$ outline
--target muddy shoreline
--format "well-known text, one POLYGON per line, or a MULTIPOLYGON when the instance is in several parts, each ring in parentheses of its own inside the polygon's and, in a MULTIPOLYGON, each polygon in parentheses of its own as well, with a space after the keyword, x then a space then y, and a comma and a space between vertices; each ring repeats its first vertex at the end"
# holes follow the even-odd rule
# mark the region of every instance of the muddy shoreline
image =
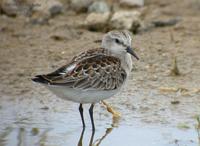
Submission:
MULTIPOLYGON (((120 145, 127 140, 129 144, 136 143, 136 145, 145 146, 150 142, 155 142, 155 146, 159 146, 164 145, 171 146, 185 145, 190 146, 197 145, 198 139, 195 127, 197 123, 196 117, 199 116, 200 110, 200 36, 200 19, 199 8, 195 6, 195 1, 176 0, 176 4, 171 0, 166 2, 157 0, 151 1, 144 8, 146 12, 144 16, 144 23, 147 24, 156 20, 167 20, 179 17, 180 21, 175 25, 163 27, 155 27, 150 29, 146 29, 133 36, 133 45, 140 57, 140 61, 134 61, 135 69, 132 73, 128 86, 123 92, 106 101, 123 114, 117 126, 113 126, 111 115, 100 105, 95 106, 95 118, 97 125, 96 139, 105 133, 107 128, 113 128, 113 131, 101 145, 120 145), (170 74, 175 56, 180 73, 180 76, 174 76, 170 74), (125 141, 117 141, 115 137, 121 133, 127 133, 136 138, 132 141, 131 137, 125 137, 125 141), (152 139, 145 137, 147 143, 139 143, 144 139, 138 140, 143 133, 152 135, 152 139), (109 142, 116 140, 116 142, 111 143, 109 142), (135 130, 135 135, 131 133, 135 130), (160 137, 159 140, 155 137, 160 137)), ((46 73, 54 70, 67 62, 76 54, 89 48, 101 46, 99 42, 104 34, 103 32, 94 32, 78 27, 81 22, 86 18, 86 14, 72 14, 68 13, 57 16, 49 21, 49 25, 34 25, 26 22, 26 17, 18 17, 14 18, 3 15, 0 15, 0 113, 1 120, 0 125, 0 134, 2 137, 0 140, 0 145, 16 145, 19 141, 16 135, 23 135, 28 137, 23 142, 29 145, 35 145, 35 140, 38 145, 56 145, 77 144, 81 131, 78 109, 78 105, 67 101, 63 101, 44 88, 31 82, 30 78, 39 73, 46 73), (35 138, 32 134, 35 132, 33 128, 37 129, 35 138), (15 137, 13 143, 7 141, 15 137), (47 139, 40 140, 46 136, 47 139), (52 141, 51 136, 56 140, 52 141), (66 135, 70 135, 68 139, 66 135)), ((90 137, 90 132, 86 131, 85 137, 90 137)), ((84 145, 90 140, 85 140, 84 145)), ((88 119, 87 124, 90 124, 88 119)))

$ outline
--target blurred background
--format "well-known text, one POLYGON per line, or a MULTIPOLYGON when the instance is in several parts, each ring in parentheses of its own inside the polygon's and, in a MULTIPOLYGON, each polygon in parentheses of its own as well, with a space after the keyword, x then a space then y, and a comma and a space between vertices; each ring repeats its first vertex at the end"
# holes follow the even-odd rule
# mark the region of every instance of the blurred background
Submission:
POLYGON ((118 146, 124 145, 131 146, 199 146, 200 136, 200 27, 200 0, 0 0, 0 146, 80 146, 84 145, 109 146, 113 145, 118 146), (133 33, 133 46, 141 60, 134 62, 134 68, 128 86, 118 95, 106 101, 115 108, 122 115, 120 119, 112 119, 112 115, 109 114, 103 105, 99 104, 95 105, 95 120, 97 129, 95 133, 91 133, 89 115, 86 109, 85 113, 86 117, 85 119, 87 127, 85 132, 82 132, 82 127, 78 109, 78 104, 61 100, 43 87, 32 83, 31 79, 34 75, 46 73, 50 72, 65 64, 76 54, 91 48, 100 47, 102 36, 107 32, 116 29, 127 29, 133 33))

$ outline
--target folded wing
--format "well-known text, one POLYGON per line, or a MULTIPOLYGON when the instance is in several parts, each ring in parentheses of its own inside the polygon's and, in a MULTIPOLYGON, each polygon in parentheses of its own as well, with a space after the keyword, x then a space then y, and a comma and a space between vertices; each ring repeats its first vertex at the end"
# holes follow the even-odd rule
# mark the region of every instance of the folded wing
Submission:
POLYGON ((112 56, 108 56, 103 54, 95 54, 91 56, 84 57, 81 59, 77 59, 69 64, 60 68, 54 72, 46 75, 39 75, 34 78, 33 81, 42 83, 50 85, 64 86, 68 86, 70 88, 76 88, 84 90, 113 90, 119 88, 124 82, 127 76, 126 72, 125 71, 121 66, 120 60, 112 56))

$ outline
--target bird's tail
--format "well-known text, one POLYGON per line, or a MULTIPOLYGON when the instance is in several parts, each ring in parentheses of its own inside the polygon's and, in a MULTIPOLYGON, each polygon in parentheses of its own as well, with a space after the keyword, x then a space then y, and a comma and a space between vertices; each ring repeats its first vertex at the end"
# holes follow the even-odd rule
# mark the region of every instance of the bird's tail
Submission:
POLYGON ((46 84, 50 83, 49 82, 49 80, 48 80, 42 75, 39 75, 35 76, 33 79, 32 77, 32 81, 39 83, 46 84))

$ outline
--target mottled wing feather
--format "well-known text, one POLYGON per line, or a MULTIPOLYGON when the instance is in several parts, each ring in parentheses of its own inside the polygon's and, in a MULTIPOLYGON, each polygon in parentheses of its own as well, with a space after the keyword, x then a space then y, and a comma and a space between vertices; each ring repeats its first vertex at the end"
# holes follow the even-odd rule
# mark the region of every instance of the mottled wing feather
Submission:
MULTIPOLYGON (((60 80, 62 81, 65 76, 68 75, 73 72, 73 69, 75 69, 77 63, 88 58, 89 58, 99 55, 105 55, 106 51, 104 48, 97 48, 89 50, 88 50, 77 55, 73 58, 69 64, 65 65, 53 72, 45 75, 38 75, 45 79, 51 83, 52 81, 52 83, 56 80, 60 80)), ((38 77, 37 75, 36 77, 38 77)))
POLYGON ((83 59, 90 58, 97 55, 105 55, 107 53, 105 49, 103 48, 98 48, 94 49, 88 50, 79 54, 72 59, 72 62, 76 62, 82 60, 83 59))
POLYGON ((79 64, 79 66, 69 78, 77 78, 77 79, 74 83, 73 88, 89 89, 108 90, 113 90, 119 88, 124 82, 126 78, 126 73, 121 67, 120 60, 111 56, 100 55, 89 58, 83 61, 79 64))
POLYGON ((47 75, 43 75, 43 79, 44 78, 49 81, 50 86, 51 85, 63 85, 67 86, 71 88, 76 88, 86 90, 88 89, 93 90, 113 90, 119 88, 124 82, 127 76, 126 72, 125 71, 121 66, 120 60, 112 56, 108 56, 103 53, 95 53, 96 51, 93 52, 84 54, 83 53, 81 57, 79 56, 74 58, 70 64, 66 66, 64 66, 52 73, 47 75))

